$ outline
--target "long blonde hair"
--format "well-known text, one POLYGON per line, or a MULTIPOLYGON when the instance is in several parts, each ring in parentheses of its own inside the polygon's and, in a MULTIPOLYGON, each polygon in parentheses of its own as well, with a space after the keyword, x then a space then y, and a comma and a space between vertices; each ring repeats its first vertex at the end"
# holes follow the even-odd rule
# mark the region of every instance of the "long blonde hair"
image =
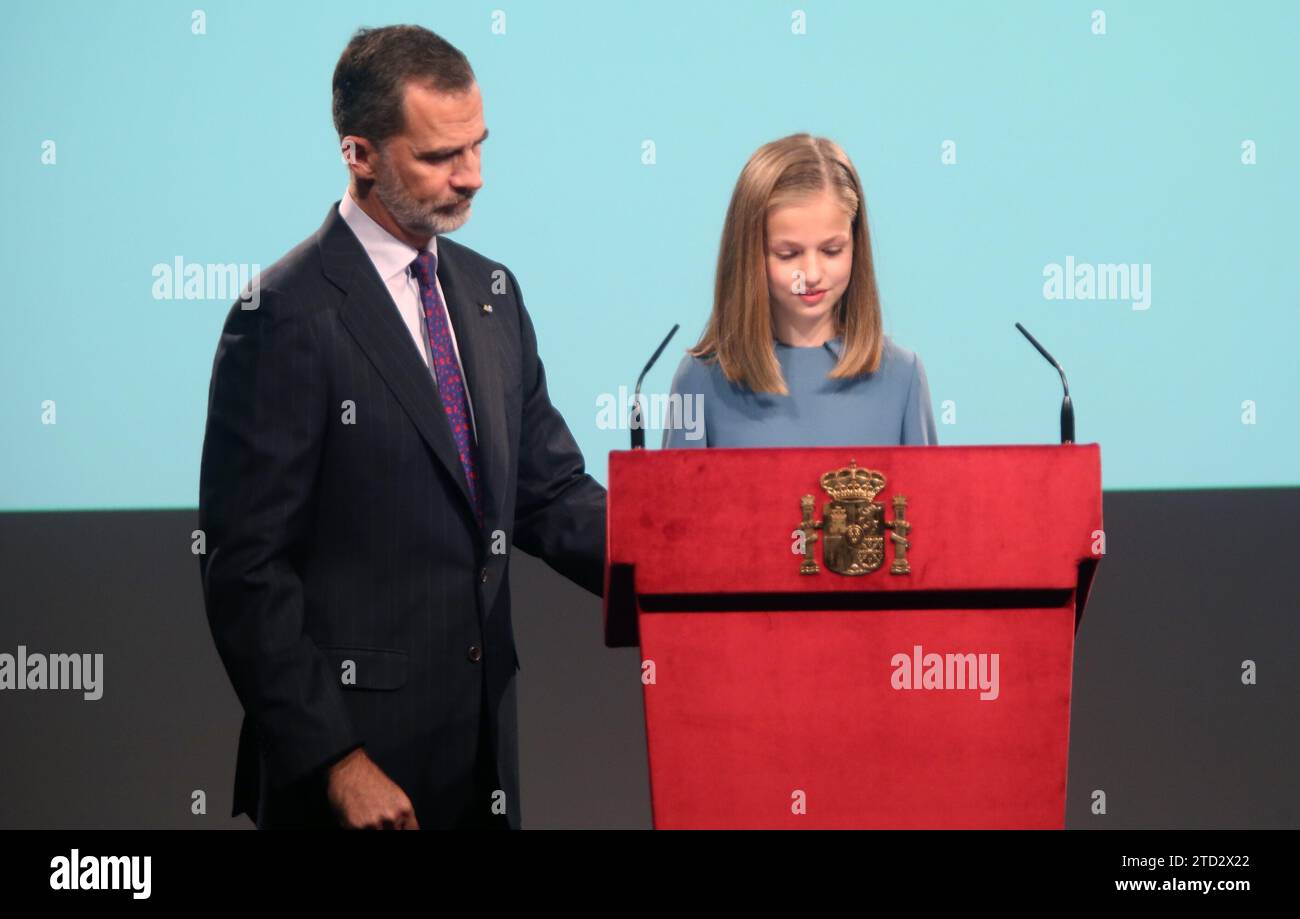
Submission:
POLYGON ((857 172, 845 152, 831 140, 800 133, 765 144, 752 155, 738 178, 726 215, 719 252, 712 312, 704 333, 688 354, 718 362, 726 379, 746 385, 754 392, 788 393, 772 343, 771 309, 767 273, 766 219, 771 210, 829 189, 852 219, 852 263, 849 282, 835 309, 836 333, 843 336, 843 350, 828 378, 849 378, 878 370, 883 349, 883 327, 863 191, 857 172))

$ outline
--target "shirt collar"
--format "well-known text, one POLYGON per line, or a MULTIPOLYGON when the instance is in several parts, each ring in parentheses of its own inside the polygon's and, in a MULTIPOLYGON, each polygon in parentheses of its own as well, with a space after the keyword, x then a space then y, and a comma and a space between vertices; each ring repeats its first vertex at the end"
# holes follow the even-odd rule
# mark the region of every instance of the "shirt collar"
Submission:
MULTIPOLYGON (((361 244, 385 283, 400 273, 404 273, 419 254, 419 250, 393 235, 371 218, 351 197, 350 189, 346 189, 339 205, 339 212, 361 244)), ((437 235, 432 235, 424 249, 437 258, 437 235)))

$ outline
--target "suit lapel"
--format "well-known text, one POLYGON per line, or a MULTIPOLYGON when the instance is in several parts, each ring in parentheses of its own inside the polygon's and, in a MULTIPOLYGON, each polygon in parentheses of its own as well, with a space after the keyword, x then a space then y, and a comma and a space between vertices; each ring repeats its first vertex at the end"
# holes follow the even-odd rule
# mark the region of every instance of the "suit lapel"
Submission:
MULTIPOLYGON (((422 438, 456 483, 468 511, 471 507, 468 485, 433 374, 412 340, 390 295, 361 245, 334 205, 317 235, 324 273, 347 295, 339 316, 413 422, 422 438)), ((470 394, 479 447, 480 479, 483 484, 485 528, 489 533, 499 526, 506 474, 504 447, 506 432, 500 375, 491 364, 493 324, 491 312, 477 316, 481 286, 456 264, 453 247, 439 247, 438 275, 448 307, 470 394)))

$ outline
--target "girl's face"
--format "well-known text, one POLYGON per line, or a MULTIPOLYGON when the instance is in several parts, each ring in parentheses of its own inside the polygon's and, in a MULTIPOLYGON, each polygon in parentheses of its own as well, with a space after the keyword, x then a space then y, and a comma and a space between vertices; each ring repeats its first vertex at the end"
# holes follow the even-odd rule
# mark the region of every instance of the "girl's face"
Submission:
POLYGON ((767 216, 767 250, 766 257, 769 291, 774 317, 801 329, 813 328, 830 316, 848 284, 852 265, 852 221, 831 192, 824 190, 815 195, 772 210, 767 216))

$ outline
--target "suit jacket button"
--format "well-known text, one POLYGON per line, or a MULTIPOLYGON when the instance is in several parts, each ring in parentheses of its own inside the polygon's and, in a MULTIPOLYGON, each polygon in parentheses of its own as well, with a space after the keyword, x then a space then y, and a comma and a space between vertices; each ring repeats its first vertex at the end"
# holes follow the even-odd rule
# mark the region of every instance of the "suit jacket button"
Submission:
POLYGON ((482 583, 486 583, 488 579, 488 571, 486 567, 483 567, 480 572, 480 580, 482 583))
POLYGON ((482 656, 482 650, 476 645, 471 645, 468 650, 467 656, 470 662, 479 662, 482 656))

